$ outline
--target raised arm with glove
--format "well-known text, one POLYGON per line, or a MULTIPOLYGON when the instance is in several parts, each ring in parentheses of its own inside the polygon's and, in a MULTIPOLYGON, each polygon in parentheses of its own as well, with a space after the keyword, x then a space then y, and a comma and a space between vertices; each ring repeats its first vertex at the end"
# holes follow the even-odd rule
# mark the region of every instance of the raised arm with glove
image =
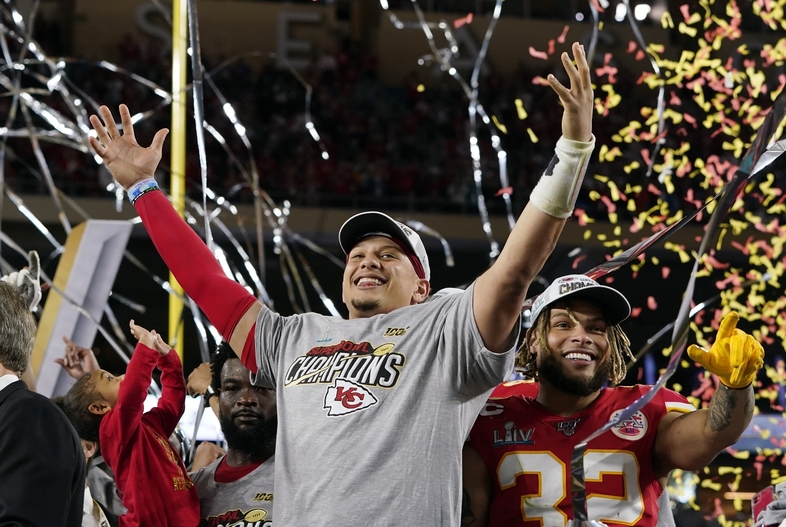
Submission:
POLYGON ((758 370, 763 366, 763 348, 752 336, 736 328, 740 315, 733 311, 727 314, 721 321, 715 342, 709 350, 696 345, 691 345, 687 350, 689 357, 712 373, 718 376, 722 384, 730 388, 737 389, 745 388, 752 383, 758 370))
POLYGON ((763 366, 763 347, 751 336, 735 327, 740 316, 735 312, 730 312, 722 320, 714 343, 708 350, 692 344, 688 349, 689 356, 712 373, 718 376, 721 382, 711 400, 708 408, 682 415, 669 415, 661 421, 655 445, 654 456, 658 463, 660 475, 667 475, 671 469, 695 470, 705 467, 725 448, 737 442, 752 419, 754 406, 754 395, 752 383, 759 368, 763 366))

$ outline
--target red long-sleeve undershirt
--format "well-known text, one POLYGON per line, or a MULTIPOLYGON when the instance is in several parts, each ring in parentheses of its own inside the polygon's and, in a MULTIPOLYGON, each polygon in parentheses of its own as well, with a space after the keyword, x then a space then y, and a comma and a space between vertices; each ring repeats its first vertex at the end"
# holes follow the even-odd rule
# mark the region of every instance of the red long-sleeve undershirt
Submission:
MULTIPOLYGON (((256 298, 242 286, 225 275, 215 258, 205 244, 177 213, 161 191, 151 191, 141 196, 134 205, 154 244, 160 255, 183 289, 196 303, 228 342, 237 324, 247 310, 256 302, 256 298)), ((250 370, 256 372, 257 368, 254 350, 254 327, 245 339, 241 360, 250 370)))

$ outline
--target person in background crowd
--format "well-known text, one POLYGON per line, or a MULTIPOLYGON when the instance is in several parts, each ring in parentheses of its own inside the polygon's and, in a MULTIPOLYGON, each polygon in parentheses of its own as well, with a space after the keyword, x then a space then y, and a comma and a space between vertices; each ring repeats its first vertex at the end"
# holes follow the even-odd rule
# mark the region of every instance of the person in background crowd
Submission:
POLYGON ((191 473, 200 500, 201 526, 224 525, 251 518, 261 527, 271 527, 273 520, 272 510, 274 493, 274 458, 277 422, 275 392, 252 384, 250 380, 250 372, 241 362, 226 342, 220 344, 211 360, 212 378, 204 375, 206 368, 197 368, 189 377, 188 390, 193 394, 205 395, 210 402, 217 401, 218 416, 227 444, 227 452, 209 465, 191 473))

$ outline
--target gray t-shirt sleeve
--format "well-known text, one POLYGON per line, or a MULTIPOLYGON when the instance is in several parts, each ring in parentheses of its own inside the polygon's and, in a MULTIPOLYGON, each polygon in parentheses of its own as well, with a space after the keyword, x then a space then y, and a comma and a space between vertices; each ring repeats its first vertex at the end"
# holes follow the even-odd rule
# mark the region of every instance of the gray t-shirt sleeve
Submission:
POLYGON ((281 356, 281 336, 285 318, 267 308, 263 307, 260 311, 256 322, 255 343, 255 354, 258 371, 251 375, 252 382, 256 385, 271 389, 276 389, 276 368, 281 356))
MULTIPOLYGON (((508 372, 512 370, 516 337, 510 349, 503 353, 494 353, 485 347, 474 316, 473 305, 474 283, 464 293, 445 300, 456 304, 443 311, 441 331, 437 334, 437 356, 444 366, 443 370, 446 376, 446 382, 455 387, 456 391, 463 396, 470 398, 477 396, 503 381, 508 372)), ((515 335, 518 337, 518 327, 515 335)))

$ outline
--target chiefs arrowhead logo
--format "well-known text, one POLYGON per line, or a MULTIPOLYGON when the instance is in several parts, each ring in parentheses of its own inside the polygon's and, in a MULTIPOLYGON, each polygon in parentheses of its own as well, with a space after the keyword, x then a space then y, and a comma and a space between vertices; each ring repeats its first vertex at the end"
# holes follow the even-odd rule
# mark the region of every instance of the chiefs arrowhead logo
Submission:
POLYGON ((370 407, 378 402, 377 398, 365 387, 345 379, 336 379, 333 384, 327 388, 324 404, 324 408, 328 410, 327 416, 339 416, 358 411, 370 407))

